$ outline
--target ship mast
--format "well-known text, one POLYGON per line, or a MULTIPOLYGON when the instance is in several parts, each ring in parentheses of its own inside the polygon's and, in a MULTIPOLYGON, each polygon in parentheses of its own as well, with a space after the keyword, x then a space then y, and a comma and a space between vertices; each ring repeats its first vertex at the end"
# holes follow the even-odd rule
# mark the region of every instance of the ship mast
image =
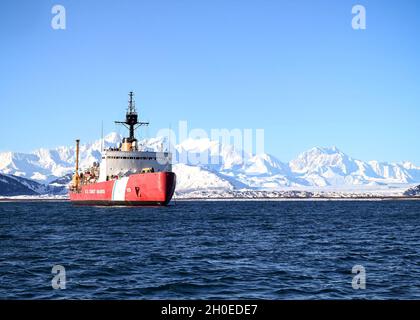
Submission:
POLYGON ((134 133, 136 129, 140 126, 145 126, 149 125, 149 122, 139 122, 138 119, 138 115, 135 107, 134 96, 132 90, 129 94, 128 106, 126 114, 126 120, 124 121, 115 121, 116 124, 120 124, 124 125, 128 130, 129 128, 129 138, 126 138, 126 141, 132 143, 132 142, 136 141, 134 133))

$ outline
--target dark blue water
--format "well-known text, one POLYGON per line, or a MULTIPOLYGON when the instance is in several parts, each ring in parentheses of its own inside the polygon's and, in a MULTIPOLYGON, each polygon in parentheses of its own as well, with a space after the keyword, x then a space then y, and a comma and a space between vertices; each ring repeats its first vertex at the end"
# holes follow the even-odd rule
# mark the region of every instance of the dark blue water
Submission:
POLYGON ((94 299, 236 299, 248 298, 267 299, 420 299, 420 201, 344 202, 261 202, 178 202, 176 206, 152 208, 75 207, 66 202, 0 203, 0 298, 15 299, 51 298, 94 299), (67 279, 66 290, 55 290, 51 288, 52 267, 57 264, 65 266, 67 279), (366 289, 355 290, 351 287, 353 265, 363 265, 366 270, 366 289))

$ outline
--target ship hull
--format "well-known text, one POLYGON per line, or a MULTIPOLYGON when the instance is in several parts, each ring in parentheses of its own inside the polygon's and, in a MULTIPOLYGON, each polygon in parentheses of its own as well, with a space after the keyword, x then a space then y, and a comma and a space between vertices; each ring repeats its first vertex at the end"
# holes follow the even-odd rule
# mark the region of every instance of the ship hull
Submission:
POLYGON ((158 205, 167 205, 172 198, 175 189, 176 181, 176 175, 172 172, 158 172, 152 173, 135 174, 115 180, 101 182, 82 186, 79 192, 70 191, 69 196, 72 203, 80 205, 101 205, 110 206, 117 205, 135 206, 158 205))

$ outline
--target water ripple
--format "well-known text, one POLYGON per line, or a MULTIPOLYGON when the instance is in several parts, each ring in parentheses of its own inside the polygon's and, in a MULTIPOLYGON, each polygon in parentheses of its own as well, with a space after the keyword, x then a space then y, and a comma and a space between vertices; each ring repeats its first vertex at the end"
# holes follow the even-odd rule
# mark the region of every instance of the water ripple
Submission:
POLYGON ((260 299, 420 299, 420 201, 344 202, 179 202, 176 206, 151 208, 75 207, 69 203, 39 202, 0 203, 0 299, 260 299), (51 289, 52 267, 55 263, 66 267, 67 282, 65 291, 51 289), (353 290, 351 268, 357 264, 364 265, 367 276, 365 290, 353 290))

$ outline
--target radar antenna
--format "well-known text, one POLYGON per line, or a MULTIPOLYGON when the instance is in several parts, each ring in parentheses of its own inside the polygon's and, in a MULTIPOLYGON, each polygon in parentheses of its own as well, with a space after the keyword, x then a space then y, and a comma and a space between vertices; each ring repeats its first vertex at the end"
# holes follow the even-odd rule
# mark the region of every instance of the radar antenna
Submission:
POLYGON ((129 93, 129 97, 128 106, 126 114, 126 120, 124 121, 115 121, 116 124, 120 124, 124 125, 128 130, 129 128, 129 135, 128 142, 131 142, 136 141, 134 134, 135 131, 138 127, 143 126, 148 126, 150 122, 139 122, 138 119, 138 115, 135 107, 134 94, 131 90, 129 93))

